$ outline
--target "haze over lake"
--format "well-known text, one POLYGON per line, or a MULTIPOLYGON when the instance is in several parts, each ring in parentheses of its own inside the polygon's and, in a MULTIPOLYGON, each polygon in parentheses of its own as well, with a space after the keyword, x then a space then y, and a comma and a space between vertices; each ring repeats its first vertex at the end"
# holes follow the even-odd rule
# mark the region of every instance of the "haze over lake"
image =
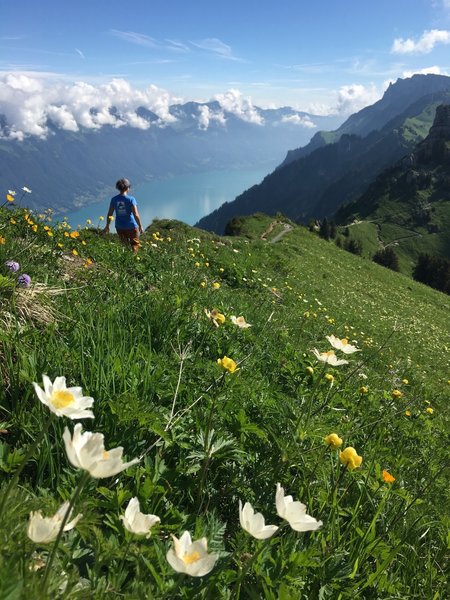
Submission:
MULTIPOLYGON (((148 226, 154 218, 163 218, 176 219, 191 225, 195 224, 199 219, 217 208, 225 202, 233 201, 235 197, 250 187, 260 182, 271 170, 270 166, 265 168, 246 170, 221 170, 187 174, 175 176, 161 180, 156 180, 138 185, 132 187, 131 193, 136 199, 144 228, 148 226)), ((114 182, 111 182, 111 196, 105 196, 104 202, 91 204, 77 211, 67 214, 71 226, 85 225, 87 219, 91 219, 93 224, 97 226, 100 216, 106 216, 110 199, 115 193, 114 182)))

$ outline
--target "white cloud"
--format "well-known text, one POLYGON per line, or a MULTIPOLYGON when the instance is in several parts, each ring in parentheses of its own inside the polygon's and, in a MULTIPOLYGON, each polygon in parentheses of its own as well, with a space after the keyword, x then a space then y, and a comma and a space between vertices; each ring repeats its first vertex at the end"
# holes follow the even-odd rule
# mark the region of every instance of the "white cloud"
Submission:
POLYGON ((223 42, 219 39, 215 38, 207 38, 197 41, 191 41, 192 45, 198 48, 227 59, 234 60, 240 60, 233 55, 232 48, 228 45, 223 42))
POLYGON ((157 42, 149 36, 135 32, 129 31, 122 31, 113 29, 109 32, 114 36, 125 41, 138 45, 153 48, 157 46, 157 42))
POLYGON ((281 122, 286 123, 292 124, 300 126, 307 128, 315 128, 316 126, 311 120, 310 118, 306 116, 302 117, 301 115, 297 114, 290 115, 286 115, 282 117, 281 122))
POLYGON ((368 86, 357 84, 342 86, 337 93, 337 101, 335 111, 337 114, 346 115, 350 115, 375 102, 381 98, 382 94, 374 85, 368 86))
POLYGON ((223 112, 217 112, 211 111, 207 105, 201 105, 199 107, 198 128, 202 130, 207 130, 211 121, 215 121, 224 126, 226 123, 226 119, 223 112))
POLYGON ((435 45, 440 43, 445 44, 450 44, 450 31, 433 29, 429 31, 424 32, 417 42, 410 38, 405 39, 401 38, 395 39, 391 50, 392 53, 403 54, 425 54, 429 53, 434 49, 435 45))
POLYGON ((263 120, 261 116, 253 105, 251 98, 247 96, 243 96, 239 90, 231 89, 224 94, 219 94, 213 97, 218 101, 222 108, 228 112, 232 113, 242 120, 260 125, 263 124, 263 120))
POLYGON ((180 100, 164 90, 152 85, 143 90, 135 89, 124 79, 113 79, 108 84, 94 85, 84 82, 68 83, 34 75, 16 72, 0 75, 0 110, 9 126, 7 132, 0 133, 4 137, 22 139, 29 134, 45 138, 49 133, 48 124, 49 118, 59 128, 75 132, 81 127, 92 129, 98 129, 105 125, 120 127, 126 125, 137 128, 146 129, 150 127, 150 123, 135 113, 138 108, 143 107, 155 113, 160 119, 160 125, 176 120, 169 112, 170 106, 180 100))
POLYGON ((83 59, 85 59, 85 55, 84 54, 80 49, 76 48, 75 49, 75 50, 79 56, 83 59))
POLYGON ((312 115, 323 116, 339 115, 345 117, 359 111, 367 106, 371 105, 377 101, 382 97, 384 90, 389 86, 389 81, 384 83, 384 86, 379 88, 374 85, 366 86, 359 84, 346 85, 328 95, 328 103, 311 103, 305 110, 312 115))
POLYGON ((435 65, 436 66, 432 66, 425 68, 416 70, 406 71, 403 72, 402 75, 403 78, 407 78, 411 77, 415 74, 432 74, 448 76, 450 74, 446 72, 440 67, 435 65))

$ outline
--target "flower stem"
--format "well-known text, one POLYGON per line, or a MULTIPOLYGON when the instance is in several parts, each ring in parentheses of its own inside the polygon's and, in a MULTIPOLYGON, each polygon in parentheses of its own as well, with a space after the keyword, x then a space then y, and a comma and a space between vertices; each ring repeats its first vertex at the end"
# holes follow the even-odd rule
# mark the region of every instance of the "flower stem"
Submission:
POLYGON ((47 591, 48 578, 56 553, 58 547, 65 527, 75 503, 83 488, 90 478, 90 474, 86 470, 82 475, 70 501, 68 508, 64 516, 56 539, 54 544, 46 566, 42 586, 44 597, 47 591))
POLYGON ((271 537, 266 539, 260 546, 243 568, 240 569, 240 573, 236 585, 234 596, 233 595, 234 600, 238 600, 240 597, 241 587, 247 573, 257 558, 262 552, 270 543, 287 525, 287 523, 283 523, 278 529, 271 537))
POLYGON ((119 567, 118 571, 119 577, 121 573, 124 566, 125 560, 129 550, 130 546, 132 542, 132 538, 131 535, 130 535, 126 545, 125 548, 119 567))
POLYGON ((212 400, 209 415, 207 419, 204 440, 204 447, 203 449, 205 456, 202 467, 200 479, 200 484, 198 490, 197 502, 198 504, 198 513, 199 515, 203 504, 204 496, 204 492, 203 492, 210 460, 210 456, 212 436, 210 438, 213 417, 217 399, 225 380, 225 373, 223 373, 222 377, 217 387, 217 391, 212 400))
POLYGON ((8 498, 13 488, 17 483, 22 472, 28 461, 33 455, 39 445, 47 433, 50 426, 53 421, 53 416, 50 412, 50 415, 47 421, 42 428, 35 440, 30 445, 24 458, 18 467, 6 489, 0 502, 0 516, 1 516, 5 507, 8 498))

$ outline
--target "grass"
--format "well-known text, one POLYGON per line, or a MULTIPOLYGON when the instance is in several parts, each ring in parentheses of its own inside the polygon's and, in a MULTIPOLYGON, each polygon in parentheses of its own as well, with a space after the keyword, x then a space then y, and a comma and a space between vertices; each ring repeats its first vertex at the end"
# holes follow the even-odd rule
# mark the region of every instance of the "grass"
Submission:
POLYGON ((8 496, 1 522, 0 596, 7 598, 267 598, 271 599, 446 598, 448 507, 449 300, 446 296, 368 261, 350 254, 296 226, 274 245, 259 238, 271 221, 260 216, 246 219, 244 237, 221 238, 170 220, 154 222, 142 238, 143 244, 137 257, 94 227, 71 235, 68 227, 20 210, 0 210, 0 262, 3 276, 12 284, 1 288, 0 316, 11 324, 0 332, 0 464, 3 493, 23 464, 18 483, 8 496), (104 433, 106 449, 123 446, 126 458, 141 457, 140 463, 112 478, 89 480, 75 502, 74 514, 84 514, 74 530, 63 534, 60 545, 33 543, 26 534, 29 512, 38 509, 51 516, 64 500, 72 498, 82 475, 68 461, 62 440, 63 427, 74 428, 67 418, 53 416, 37 399, 31 382, 42 384, 43 373, 52 378, 62 375, 94 399, 95 420, 83 420, 84 430, 104 433), (254 539, 239 526, 238 500, 251 502, 270 524, 282 524, 273 503, 277 481, 323 525, 315 532, 297 533, 286 524, 279 534, 264 541, 254 539), (196 539, 206 536, 209 550, 219 556, 212 571, 204 577, 183 576, 172 569, 166 559, 171 533, 179 537, 185 529, 196 539), (138 497, 143 511, 162 519, 148 540, 126 533, 120 520, 131 497, 138 497), (311 349, 329 350, 328 334, 348 339, 362 351, 347 356, 348 364, 334 368, 316 360, 311 349), (364 459, 360 467, 351 471, 339 462, 339 451, 326 446, 324 437, 334 431, 364 459), (32 278, 33 310, 19 310, 22 290, 15 275, 2 265, 12 259, 32 278), (221 369, 216 360, 226 356, 237 362, 239 369, 232 374, 221 369), (217 328, 205 315, 204 308, 225 314, 225 323, 217 328), (231 323, 230 315, 243 316, 253 326, 242 330, 231 323), (43 587, 44 573, 53 548, 55 559, 43 587), (25 463, 26 453, 39 436, 43 439, 25 463), (383 470, 395 476, 393 484, 383 480, 383 470))

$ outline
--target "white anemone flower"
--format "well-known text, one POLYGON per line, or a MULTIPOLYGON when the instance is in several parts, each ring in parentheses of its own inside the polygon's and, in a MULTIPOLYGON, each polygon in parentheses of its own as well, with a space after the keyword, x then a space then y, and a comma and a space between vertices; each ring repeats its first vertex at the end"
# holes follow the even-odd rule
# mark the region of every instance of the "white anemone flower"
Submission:
POLYGON ((104 438, 103 434, 99 433, 86 432, 82 433, 82 425, 78 423, 76 423, 72 438, 68 427, 65 428, 63 436, 67 455, 70 462, 74 467, 87 471, 94 478, 105 478, 115 475, 140 461, 136 458, 126 463, 122 461, 123 448, 119 447, 106 451, 104 445, 104 438))
POLYGON ((174 545, 167 553, 166 557, 168 562, 175 571, 197 577, 202 577, 212 570, 218 558, 218 554, 209 554, 207 550, 207 538, 202 538, 193 542, 189 532, 185 531, 179 539, 172 535, 174 545))
POLYGON ((234 316, 230 316, 230 319, 232 323, 240 328, 245 329, 251 327, 251 324, 247 323, 244 317, 242 316, 237 317, 233 315, 234 316))
POLYGON ((299 501, 293 501, 292 496, 284 496, 284 490, 279 483, 277 483, 276 498, 276 504, 277 514, 282 518, 289 522, 292 529, 299 532, 312 531, 316 530, 322 526, 322 521, 318 521, 313 517, 307 514, 306 513, 306 506, 299 501))
POLYGON ((338 366, 348 364, 347 360, 337 358, 334 351, 332 350, 325 352, 320 353, 315 347, 312 351, 318 360, 332 366, 338 366))
POLYGON ((123 523, 125 529, 134 534, 139 535, 144 535, 147 537, 151 537, 151 527, 160 521, 160 518, 151 514, 143 514, 140 510, 140 505, 137 497, 133 497, 129 502, 124 515, 119 516, 123 523))
POLYGON ((255 513, 251 503, 246 502, 242 508, 242 503, 239 499, 239 518, 241 527, 256 539, 266 539, 272 536, 279 528, 274 525, 265 525, 265 521, 264 516, 260 513, 255 513))
MULTIPOLYGON (((61 525, 69 507, 69 502, 66 500, 52 517, 43 517, 41 511, 31 512, 29 520, 27 532, 28 536, 33 542, 46 544, 52 542, 57 538, 61 525)), ((64 526, 64 532, 68 531, 74 528, 83 515, 80 514, 64 526)), ((72 510, 67 518, 70 519, 72 515, 72 510)))
POLYGON ((326 338, 335 349, 341 351, 345 354, 351 354, 355 352, 362 351, 354 345, 350 345, 347 338, 340 339, 334 336, 335 335, 326 336, 326 338))
POLYGON ((56 378, 53 383, 48 376, 44 375, 43 378, 44 390, 37 383, 33 382, 34 389, 40 401, 58 416, 65 416, 73 420, 87 418, 94 418, 93 412, 89 408, 93 406, 94 401, 93 397, 83 396, 82 387, 73 387, 67 388, 66 383, 66 378, 62 376, 56 378))

